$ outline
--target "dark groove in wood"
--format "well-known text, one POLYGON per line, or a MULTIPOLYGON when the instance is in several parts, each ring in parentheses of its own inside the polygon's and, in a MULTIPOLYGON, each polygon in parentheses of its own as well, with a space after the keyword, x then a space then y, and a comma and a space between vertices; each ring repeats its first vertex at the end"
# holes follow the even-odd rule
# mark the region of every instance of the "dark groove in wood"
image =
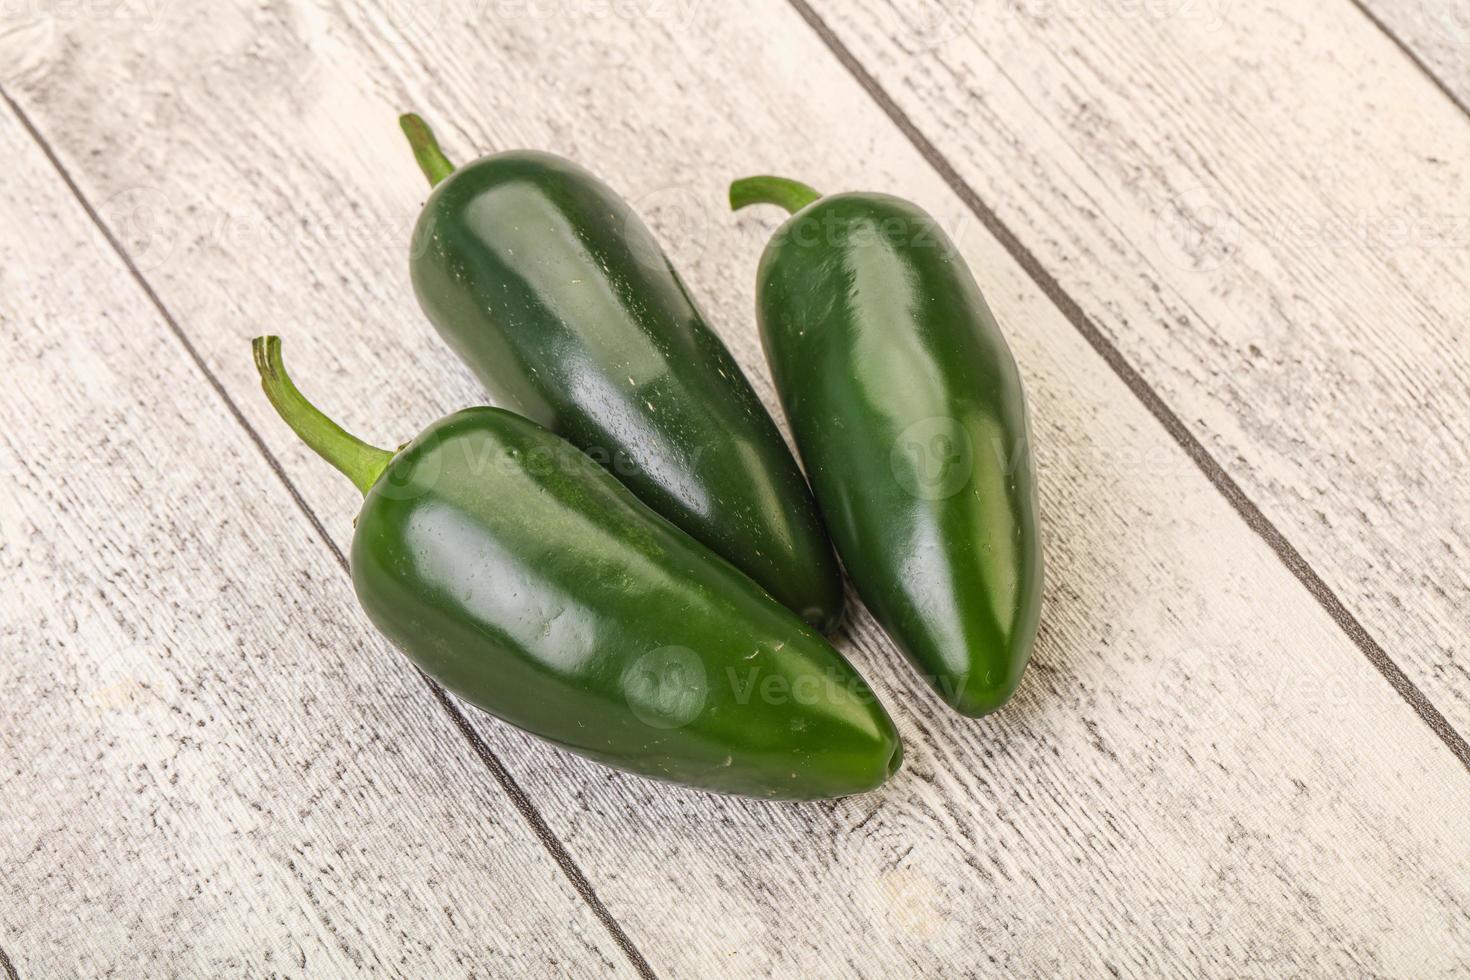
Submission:
POLYGON ((887 116, 1121 380, 1249 526, 1263 540, 1392 687, 1405 700, 1466 769, 1470 772, 1470 745, 1403 671, 1285 536, 1241 488, 1201 442, 1042 263, 968 183, 805 0, 787 1, 887 116))
POLYGON ((0 970, 3 970, 6 980, 20 980, 19 974, 10 958, 3 948, 0 948, 0 970))
POLYGON ((1356 8, 1408 58, 1430 82, 1446 96, 1464 114, 1470 117, 1470 106, 1445 82, 1438 76, 1433 68, 1406 42, 1362 0, 1349 0, 1350 4, 1356 8))
MULTIPOLYGON (((349 562, 257 431, 253 427, 125 249, 80 188, 55 151, 21 107, 2 86, 0 96, 43 153, 175 337, 188 356, 269 465, 345 573, 349 571, 349 562)), ((473 727, 449 694, 426 674, 417 672, 482 763, 486 766, 549 855, 642 977, 657 980, 650 964, 600 899, 592 885, 511 773, 473 727)), ((0 966, 6 967, 10 980, 20 980, 0 950, 0 966)))

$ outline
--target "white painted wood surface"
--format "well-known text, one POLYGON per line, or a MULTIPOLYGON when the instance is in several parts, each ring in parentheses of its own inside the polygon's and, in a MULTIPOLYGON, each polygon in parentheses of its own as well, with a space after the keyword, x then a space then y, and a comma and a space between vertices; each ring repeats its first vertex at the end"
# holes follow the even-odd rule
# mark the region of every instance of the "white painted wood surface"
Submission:
MULTIPOLYGON (((830 805, 768 806, 691 794, 609 772, 542 746, 479 714, 471 717, 655 973, 668 976, 1021 974, 1435 975, 1470 969, 1470 777, 1028 278, 788 6, 764 1, 729 11, 707 5, 606 8, 600 17, 529 16, 520 6, 266 5, 246 13, 174 3, 145 24, 49 17, 15 27, 0 40, 1 83, 31 118, 331 536, 345 544, 356 502, 350 486, 296 443, 257 393, 244 342, 265 328, 283 333, 299 381, 350 428, 386 443, 483 396, 414 309, 405 271, 406 234, 424 191, 392 118, 415 106, 440 127, 452 156, 529 144, 591 163, 653 220, 715 323, 773 406, 751 325, 753 263, 775 215, 728 216, 722 194, 729 177, 761 170, 799 174, 822 186, 901 189, 952 227, 1011 336, 1034 402, 1048 537, 1048 606, 1035 664, 1015 704, 993 719, 971 723, 940 710, 864 616, 841 644, 889 703, 907 741, 906 770, 879 793, 830 805)), ((278 616, 270 632, 293 640, 295 657, 225 618, 210 645, 189 641, 192 608, 155 614, 190 670, 217 671, 220 644, 237 641, 253 683, 219 677, 220 696, 239 700, 266 685, 282 692, 259 712, 310 745, 332 745, 374 710, 392 718, 394 733, 350 751, 340 770, 357 804, 429 841, 468 825, 526 843, 500 855, 527 888, 440 933, 422 907, 391 921, 435 936, 434 952, 400 948, 401 969, 544 975, 560 949, 570 975, 631 968, 588 913, 561 905, 569 890, 503 799, 428 696, 351 608, 350 589, 262 461, 239 455, 256 482, 222 487, 145 395, 125 419, 216 516, 239 495, 291 550, 255 565, 202 554, 200 578, 278 616), (498 966, 482 951, 544 934, 537 958, 498 966), (297 674, 314 666, 309 700, 298 696, 297 674), (383 790, 384 768, 418 792, 383 790)), ((68 972, 62 921, 85 903, 89 889, 54 883, 48 919, 7 879, 0 944, 24 976, 68 972)), ((173 357, 170 396, 227 421, 229 415, 127 284, 95 296, 92 317, 173 357)), ((205 778, 269 778, 273 807, 333 784, 313 765, 298 777, 269 742, 247 732, 232 757, 195 763, 205 778)), ((328 865, 292 888, 256 881, 251 908, 289 937, 310 912, 303 891, 343 893, 328 865)), ((358 845, 378 889, 440 895, 385 833, 358 845)), ((15 249, 4 283, 92 286, 66 252, 15 249)), ((123 889, 138 869, 176 861, 177 840, 152 834, 126 863, 93 862, 94 887, 123 889)), ((95 400, 65 387, 69 360, 52 355, 44 404, 84 419, 95 400)), ((187 974, 200 960, 117 942, 113 962, 187 974)), ((433 854, 446 876, 498 875, 465 844, 433 854)), ((387 900, 360 897, 338 919, 372 935, 387 900)), ((208 835, 210 817, 165 798, 157 811, 186 832, 208 835)), ((128 378, 158 370, 142 352, 114 343, 107 363, 128 378)), ((43 785, 24 744, 4 757, 22 793, 43 785)), ((250 939, 247 930, 211 934, 203 946, 230 963, 250 939)), ((17 606, 32 622, 66 600, 41 584, 17 606)), ((4 417, 13 434, 45 427, 9 393, 4 417)), ((85 742, 82 732, 60 731, 55 769, 85 742)), ((203 685, 183 685, 181 711, 209 704, 203 685)), ((83 303, 33 313, 50 328, 83 303)), ((217 422, 219 443, 248 447, 248 438, 217 422)), ((75 834, 104 818, 82 809, 75 834)), ((74 670, 80 653, 64 648, 54 657, 74 670)), ((78 452, 57 478, 94 458, 78 452)), ((142 585, 165 590, 166 568, 142 585)), ((175 902, 179 881, 155 886, 175 902)))
POLYGON ((1470 107, 1470 4, 1463 0, 1360 0, 1365 13, 1401 43, 1412 59, 1416 60, 1462 107, 1470 107))
POLYGON ((1002 15, 918 35, 904 3, 817 1, 813 8, 955 170, 1057 281, 1459 732, 1470 734, 1470 396, 1470 121, 1351 3, 1204 2, 1006 5, 1002 15))
POLYGON ((5 577, 0 678, 6 698, 0 773, 0 947, 23 977, 462 974, 470 964, 500 976, 635 972, 404 660, 369 635, 346 580, 250 439, 189 359, 37 147, 9 112, 0 110, 0 147, 8 177, 0 187, 0 282, 7 367, 0 398, 0 566, 5 577))

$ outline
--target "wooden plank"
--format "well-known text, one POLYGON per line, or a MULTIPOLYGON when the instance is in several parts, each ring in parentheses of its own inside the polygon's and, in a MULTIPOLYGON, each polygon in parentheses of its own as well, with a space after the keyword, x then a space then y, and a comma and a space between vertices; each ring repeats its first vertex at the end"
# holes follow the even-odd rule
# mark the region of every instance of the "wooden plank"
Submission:
POLYGON ((74 25, 17 54, 13 89, 112 223, 165 229, 162 237, 134 237, 159 291, 330 530, 345 542, 354 501, 342 481, 298 446, 256 395, 242 341, 264 323, 288 335, 301 381, 350 427, 385 442, 483 396, 414 310, 405 270, 406 231, 424 191, 392 124, 394 111, 413 104, 441 126, 452 154, 531 144, 592 163, 654 219, 712 318, 769 399, 750 322, 753 264, 774 216, 729 217, 721 204, 727 178, 762 169, 804 174, 827 187, 900 187, 954 228, 1011 335, 1033 396, 1051 560, 1046 625, 1034 668, 1015 705, 994 719, 970 723, 939 710, 864 617, 842 642, 894 711, 908 746, 906 771, 880 793, 831 805, 769 806, 679 792, 587 765, 475 716, 656 970, 673 975, 857 975, 1153 973, 1427 973, 1464 969, 1470 952, 1470 869, 1461 843, 1470 818, 1465 774, 994 241, 966 219, 963 206, 783 4, 761 3, 634 17, 615 5, 588 19, 513 15, 494 7, 433 7, 444 16, 414 22, 404 6, 278 7, 250 22, 210 9, 214 31, 183 30, 200 7, 169 7, 179 24, 161 46, 109 24, 74 25), (63 54, 86 72, 56 70, 63 54))
POLYGON ((0 599, 0 678, 7 704, 0 728, 0 947, 22 977, 418 974, 633 974, 627 960, 402 659, 370 635, 339 570, 260 453, 179 346, 27 132, 0 106, 0 147, 9 177, 0 187, 0 333, 7 351, 0 393, 0 565, 7 585, 0 599))
POLYGON ((1462 327, 1470 313, 1469 121, 1353 6, 1256 0, 1230 4, 1048 5, 1044 14, 1024 4, 978 26, 917 40, 901 5, 865 0, 858 5, 814 4, 832 30, 967 183, 1197 438, 1463 738, 1470 729, 1470 577, 1470 488, 1460 476, 1470 464, 1470 343, 1462 327))
POLYGON ((1470 7, 1461 0, 1356 0, 1367 15, 1404 46, 1408 54, 1418 62, 1463 110, 1470 108, 1470 7))

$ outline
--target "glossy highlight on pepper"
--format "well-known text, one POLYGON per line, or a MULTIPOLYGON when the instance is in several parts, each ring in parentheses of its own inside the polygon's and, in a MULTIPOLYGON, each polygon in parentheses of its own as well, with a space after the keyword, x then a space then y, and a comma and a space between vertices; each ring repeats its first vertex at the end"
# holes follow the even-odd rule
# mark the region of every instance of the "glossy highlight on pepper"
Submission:
POLYGON ((438 331, 489 390, 496 402, 557 432, 607 468, 653 509, 738 567, 824 633, 836 627, 844 603, 840 573, 808 486, 778 430, 728 350, 708 325, 652 234, 617 194, 577 164, 547 153, 520 151, 495 154, 456 169, 445 157, 423 120, 408 114, 401 124, 433 189, 416 225, 410 267, 416 296, 438 331))
POLYGON ((439 420, 395 453, 378 449, 346 433, 301 396, 286 374, 277 337, 262 337, 252 344, 264 391, 283 418, 311 448, 349 477, 365 495, 349 551, 354 591, 372 622, 424 672, 460 697, 521 729, 611 767, 691 787, 765 799, 806 800, 839 797, 875 789, 902 764, 900 740, 891 720, 857 672, 827 641, 738 570, 649 509, 608 472, 570 444, 529 420, 497 408, 471 408, 439 420))
POLYGON ((937 222, 912 203, 878 193, 821 194, 803 184, 773 176, 737 180, 729 191, 732 208, 771 202, 794 212, 766 246, 758 270, 758 317, 767 358, 816 498, 848 575, 877 620, 945 701, 962 713, 978 717, 1002 706, 1019 684, 1038 629, 1043 577, 1036 483, 1025 398, 1015 360, 969 269, 937 222))

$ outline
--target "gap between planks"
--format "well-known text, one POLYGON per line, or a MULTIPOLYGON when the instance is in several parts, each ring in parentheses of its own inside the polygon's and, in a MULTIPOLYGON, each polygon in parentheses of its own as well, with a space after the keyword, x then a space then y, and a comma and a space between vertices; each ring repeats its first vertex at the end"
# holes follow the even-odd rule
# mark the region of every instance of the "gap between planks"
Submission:
MULTIPOLYGON (((792 7, 868 95, 989 232, 996 239, 1193 462, 1254 533, 1264 541, 1401 698, 1405 700, 1468 772, 1470 768, 1470 745, 1397 664, 1303 556, 1229 474, 1161 396, 1132 365, 1080 305, 1000 217, 963 178, 945 156, 805 0, 788 0, 792 7)), ((1435 78, 1436 84, 1463 110, 1464 106, 1435 78)), ((1415 63, 1428 74, 1427 68, 1416 58, 1415 63)))
MULTIPOLYGON (((39 148, 164 322, 187 355, 264 458, 344 572, 350 572, 348 561, 257 431, 253 427, 125 249, 80 188, 56 153, 22 107, 0 86, 0 101, 4 102, 39 148)), ((526 824, 635 969, 645 980, 658 980, 650 964, 600 898, 591 883, 502 761, 481 737, 443 687, 415 667, 420 678, 520 813, 526 824)), ((0 968, 9 980, 20 980, 9 958, 0 949, 0 968)))
POLYGON ((1412 46, 1401 38, 1364 0, 1347 0, 1383 34, 1389 39, 1410 62, 1414 64, 1427 79, 1466 116, 1470 118, 1470 107, 1453 88, 1440 77, 1436 72, 1412 46))
POLYGON ((19 974, 10 958, 4 949, 0 947, 0 971, 3 971, 6 980, 20 980, 19 974))

